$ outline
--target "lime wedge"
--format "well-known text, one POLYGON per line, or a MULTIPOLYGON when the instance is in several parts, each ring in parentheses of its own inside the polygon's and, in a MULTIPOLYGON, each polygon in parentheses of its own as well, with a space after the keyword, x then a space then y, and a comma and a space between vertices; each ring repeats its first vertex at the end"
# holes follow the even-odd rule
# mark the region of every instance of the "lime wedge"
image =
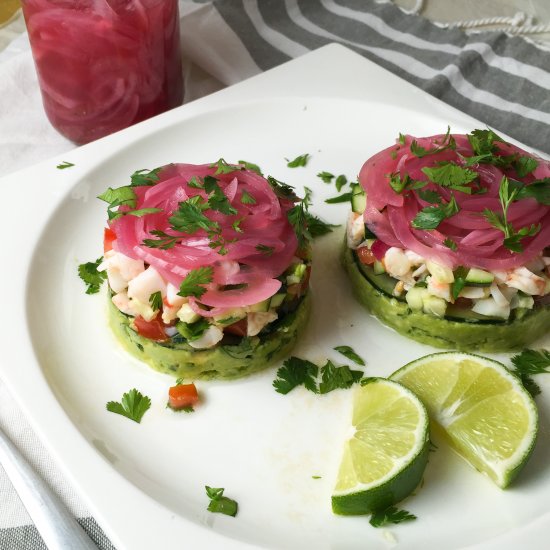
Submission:
POLYGON ((401 385, 386 379, 372 378, 355 390, 352 423, 355 434, 346 442, 332 499, 332 508, 335 513, 345 515, 368 514, 385 509, 408 496, 420 483, 427 463, 429 450, 429 420, 425 407, 413 393, 401 385))
POLYGON ((476 469, 486 474, 501 488, 507 487, 526 463, 533 449, 538 429, 538 415, 535 403, 518 378, 499 362, 472 354, 455 352, 443 352, 425 356, 406 365, 390 376, 410 389, 425 403, 432 420, 441 428, 452 447, 476 469))

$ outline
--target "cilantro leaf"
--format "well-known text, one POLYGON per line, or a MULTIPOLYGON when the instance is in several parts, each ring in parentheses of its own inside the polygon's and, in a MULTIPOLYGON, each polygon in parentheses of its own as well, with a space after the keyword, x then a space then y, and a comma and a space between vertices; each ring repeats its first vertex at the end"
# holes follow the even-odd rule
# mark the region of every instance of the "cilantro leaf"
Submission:
POLYGON ((205 485, 206 494, 210 500, 207 510, 214 513, 220 513, 234 517, 235 517, 238 511, 238 503, 234 500, 227 497, 223 496, 224 488, 213 488, 205 485))
POLYGON ((418 143, 415 139, 411 142, 410 149, 412 154, 420 158, 429 155, 437 153, 449 149, 456 150, 456 143, 454 137, 450 133, 450 127, 448 127, 447 131, 441 142, 434 148, 428 150, 418 145, 418 143))
POLYGON ((337 196, 333 197, 325 200, 324 202, 328 204, 333 204, 346 202, 351 201, 353 194, 352 192, 347 192, 337 196))
POLYGON ((417 519, 417 517, 405 510, 400 510, 394 506, 391 506, 383 510, 373 513, 369 521, 370 524, 374 527, 381 527, 388 524, 396 524, 417 519))
POLYGON ((60 170, 76 166, 74 164, 67 161, 63 161, 63 162, 57 165, 56 168, 60 170))
POLYGON ((195 176, 193 176, 188 180, 187 185, 192 188, 203 189, 204 189, 204 181, 199 178, 195 176))
POLYGON ((359 365, 365 366, 365 362, 351 347, 346 345, 337 346, 332 349, 340 353, 347 358, 353 361, 359 365))
POLYGON ((544 373, 550 373, 550 351, 544 350, 543 349, 539 350, 525 349, 520 354, 514 355, 511 359, 517 373, 532 375, 544 373))
POLYGON ((200 320, 193 323, 187 323, 179 320, 176 324, 176 328, 181 335, 188 341, 192 341, 196 340, 202 336, 204 332, 208 329, 210 325, 209 321, 205 318, 201 318, 200 320))
POLYGON ((239 159, 238 164, 243 166, 245 168, 244 169, 252 171, 257 173, 258 175, 263 176, 261 168, 256 164, 244 160, 240 160, 239 159))
POLYGON ((217 181, 212 182, 212 177, 207 181, 208 175, 205 178, 205 188, 209 194, 208 205, 212 210, 218 211, 226 215, 233 215, 237 214, 237 210, 230 204, 229 200, 217 183, 217 181))
POLYGON ((454 251, 456 251, 458 247, 456 242, 450 238, 446 238, 443 242, 444 245, 450 249, 454 251))
POLYGON ((240 199, 242 204, 256 204, 256 199, 250 194, 247 191, 243 190, 241 195, 241 199, 240 199))
POLYGON ((130 176, 131 182, 131 186, 150 186, 154 185, 158 182, 159 178, 159 173, 162 167, 159 167, 152 170, 144 169, 139 170, 135 172, 130 176))
POLYGON ((293 158, 292 162, 287 159, 287 167, 292 168, 300 167, 304 167, 306 166, 310 156, 308 153, 297 156, 294 160, 293 158))
POLYGON ((117 206, 124 205, 134 208, 136 204, 137 200, 135 192, 131 186, 124 186, 114 189, 110 187, 103 193, 97 196, 99 199, 108 203, 109 205, 109 210, 117 206))
POLYGON ((532 375, 546 373, 550 373, 550 351, 544 350, 539 350, 525 349, 520 354, 514 355, 511 359, 514 366, 513 372, 520 378, 522 383, 528 392, 534 397, 542 392, 540 388, 532 378, 532 375))
POLYGON ((213 268, 210 266, 204 266, 192 270, 187 274, 180 285, 178 295, 183 297, 192 296, 199 298, 206 292, 206 288, 202 286, 211 282, 213 278, 213 268))
POLYGON ((309 390, 315 393, 318 393, 316 382, 316 378, 318 374, 318 366, 307 360, 292 356, 284 361, 283 366, 279 368, 276 375, 277 377, 273 382, 273 386, 278 393, 287 394, 297 386, 303 385, 309 390))
POLYGON ((422 168, 422 172, 434 183, 443 187, 451 188, 471 195, 472 189, 466 185, 478 178, 478 173, 473 170, 460 166, 453 162, 442 162, 435 166, 422 168))
POLYGON ((392 188, 396 193, 400 194, 406 191, 414 189, 419 189, 427 185, 429 182, 417 181, 412 179, 408 174, 404 174, 402 178, 399 173, 392 173, 386 176, 389 178, 389 183, 392 188))
POLYGON ((520 156, 513 164, 514 167, 519 178, 523 178, 534 171, 538 166, 538 162, 535 158, 528 156, 520 156))
POLYGON ((192 234, 201 229, 208 231, 214 230, 219 224, 209 219, 202 211, 208 208, 208 203, 201 196, 197 195, 179 203, 178 210, 173 212, 169 219, 169 223, 173 229, 185 233, 192 234))
POLYGON ((166 250, 174 247, 177 243, 181 241, 181 237, 170 235, 160 230, 151 230, 149 234, 159 237, 158 239, 143 239, 143 245, 152 248, 157 248, 166 250))
POLYGON ((351 370, 349 366, 345 366, 336 367, 329 359, 326 364, 321 369, 321 381, 319 385, 319 394, 325 394, 337 389, 345 389, 350 388, 353 384, 361 379, 363 375, 363 371, 351 370))
POLYGON ((526 226, 513 233, 509 237, 505 237, 503 242, 504 246, 513 252, 517 253, 521 253, 523 250, 523 246, 521 242, 523 238, 536 235, 541 229, 541 223, 537 224, 533 224, 530 226, 526 226))
POLYGON ((545 205, 550 205, 550 178, 542 178, 544 179, 536 180, 529 184, 520 186, 520 187, 517 193, 516 200, 518 200, 530 197, 534 198, 539 203, 545 205))
POLYGON ((459 212, 459 207, 453 195, 451 196, 451 200, 447 203, 435 206, 426 207, 419 211, 411 223, 414 228, 428 230, 436 229, 443 220, 452 216, 459 212))
POLYGON ((106 271, 98 271, 97 268, 103 260, 103 257, 99 257, 95 262, 89 262, 79 265, 78 270, 78 275, 84 282, 87 285, 86 294, 94 294, 99 292, 102 283, 107 277, 106 271))
POLYGON ((304 198, 287 212, 287 218, 292 226, 296 235, 298 242, 298 246, 302 249, 311 241, 312 237, 307 224, 308 220, 308 211, 311 201, 311 190, 304 186, 305 193, 304 198))
POLYGON ((295 202, 299 200, 297 196, 294 191, 293 187, 272 177, 268 175, 267 180, 275 194, 278 198, 282 199, 286 199, 295 202))
POLYGON ((273 254, 274 250, 274 247, 264 245, 260 243, 255 248, 257 251, 264 255, 269 257, 273 254))
POLYGON ((151 404, 150 398, 141 394, 138 390, 135 388, 124 394, 120 402, 111 401, 107 403, 106 408, 109 411, 126 417, 140 424, 140 422, 145 412, 150 408, 151 404))
POLYGON ((307 227, 310 235, 314 238, 327 234, 331 232, 333 228, 339 227, 339 225, 330 224, 324 221, 323 220, 307 211, 305 213, 307 227))
POLYGON ((316 175, 325 183, 331 183, 335 176, 331 173, 326 171, 321 172, 316 175))
MULTIPOLYGON (((503 139, 490 129, 475 129, 467 136, 470 144, 475 155, 481 157, 485 157, 484 161, 489 159, 497 150, 495 143, 500 142, 504 143, 503 139)), ((483 159, 479 159, 478 162, 482 160, 483 159)))
POLYGON ((400 145, 405 145, 406 143, 406 135, 399 133, 399 135, 397 141, 400 145))
POLYGON ((418 196, 426 202, 433 204, 441 204, 442 199, 440 194, 435 191, 427 189, 427 190, 420 189, 418 192, 418 196))
POLYGON ((338 192, 340 192, 343 186, 344 187, 348 182, 346 176, 342 174, 337 177, 335 181, 335 185, 338 192))
POLYGON ((149 303, 153 311, 158 311, 161 307, 163 302, 162 297, 161 291, 157 291, 157 292, 152 293, 149 298, 149 303))
POLYGON ((216 167, 215 175, 228 174, 237 171, 239 168, 226 162, 222 157, 217 162, 209 165, 212 168, 216 167))

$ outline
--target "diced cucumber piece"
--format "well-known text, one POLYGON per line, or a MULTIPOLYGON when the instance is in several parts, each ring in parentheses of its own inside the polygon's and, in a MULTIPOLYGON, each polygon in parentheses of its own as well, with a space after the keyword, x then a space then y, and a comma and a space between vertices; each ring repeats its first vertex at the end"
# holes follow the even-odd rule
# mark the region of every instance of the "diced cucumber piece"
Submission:
POLYGON ((306 265, 303 263, 299 263, 294 265, 291 272, 287 275, 286 280, 287 285, 297 284, 301 282, 306 272, 306 265))
POLYGON ((245 318, 247 314, 245 308, 235 308, 221 315, 213 317, 214 323, 225 326, 232 324, 240 320, 245 318))
POLYGON ((362 187, 356 183, 351 186, 351 191, 352 195, 351 200, 351 205, 353 212, 362 214, 366 208, 366 195, 362 187))
POLYGON ((447 302, 442 298, 431 295, 428 293, 424 296, 423 303, 423 312, 439 317, 444 317, 447 307, 447 302))
POLYGON ((510 305, 511 309, 521 308, 530 309, 534 308, 534 300, 532 296, 518 293, 512 299, 510 305))
POLYGON ((385 273, 386 273, 386 271, 383 263, 377 260, 376 260, 373 265, 373 270, 375 275, 379 275, 385 273))
POLYGON ((252 305, 248 307, 248 311, 253 313, 260 312, 266 312, 269 310, 270 306, 270 298, 267 299, 263 301, 252 305))
POLYGON ((284 293, 278 293, 271 297, 269 307, 271 309, 275 309, 279 307, 283 302, 285 298, 286 294, 284 293))
POLYGON ((466 282, 470 285, 475 286, 490 286, 493 281, 495 277, 492 273, 479 269, 475 268, 471 268, 468 272, 465 278, 466 282))
POLYGON ((177 316, 182 322, 191 324, 199 320, 201 316, 194 312, 189 304, 185 302, 177 312, 177 316))
POLYGON ((408 291, 406 295, 406 299, 407 303, 412 310, 417 311, 422 311, 424 306, 423 307, 424 298, 427 292, 426 288, 418 287, 413 287, 408 291))

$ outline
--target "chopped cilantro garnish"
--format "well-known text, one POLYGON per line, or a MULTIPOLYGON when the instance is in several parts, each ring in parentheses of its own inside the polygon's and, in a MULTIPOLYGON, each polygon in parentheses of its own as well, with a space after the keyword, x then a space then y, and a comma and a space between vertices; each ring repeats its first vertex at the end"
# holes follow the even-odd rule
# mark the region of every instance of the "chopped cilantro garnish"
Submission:
POLYGON ((223 496, 224 488, 214 488, 207 486, 205 486, 207 496, 210 500, 207 510, 214 513, 220 513, 234 517, 235 517, 238 511, 238 503, 234 500, 227 497, 223 496))
POLYGON ((201 229, 208 231, 214 230, 219 225, 211 220, 203 213, 209 206, 208 202, 203 199, 199 194, 179 203, 178 210, 173 212, 172 216, 168 219, 172 228, 183 233, 192 234, 201 229))
POLYGON ((339 193, 344 186, 348 183, 347 177, 345 175, 341 174, 336 178, 335 183, 336 188, 339 193))
POLYGON ((408 174, 404 174, 402 178, 399 173, 393 173, 388 175, 390 185, 395 192, 400 194, 404 191, 415 189, 419 189, 427 185, 427 182, 413 180, 408 174))
POLYGON ((221 157, 217 162, 210 165, 211 168, 216 168, 215 175, 232 173, 238 170, 238 167, 235 166, 228 163, 221 157))
POLYGON ((206 292, 206 288, 203 285, 210 283, 213 278, 213 268, 210 266, 204 266, 190 271, 183 280, 179 290, 178 295, 183 297, 192 296, 199 298, 206 292))
POLYGON ((306 154, 300 155, 298 156, 294 159, 290 161, 287 158, 287 167, 291 168, 300 167, 304 167, 306 166, 310 156, 307 152, 306 154))
POLYGON ((435 206, 426 207, 419 211, 411 223, 412 226, 417 229, 431 230, 436 229, 443 220, 452 216, 459 212, 459 207, 453 195, 448 203, 443 203, 439 205, 435 206))
POLYGON ((153 311, 156 311, 160 309, 162 305, 163 300, 162 299, 162 295, 160 291, 159 291, 152 293, 149 298, 149 303, 153 311))
POLYGON ((364 372, 356 370, 351 370, 349 366, 343 365, 345 366, 336 367, 329 359, 326 364, 321 369, 321 381, 319 385, 318 393, 325 394, 337 389, 348 389, 362 378, 364 372))
POLYGON ((405 510, 400 510, 394 506, 391 506, 383 510, 373 513, 369 521, 370 524, 374 527, 381 527, 388 524, 396 524, 417 519, 417 517, 405 510))
POLYGON ((56 168, 61 170, 64 169, 65 169, 76 166, 74 164, 67 161, 63 161, 63 162, 57 165, 56 168))
POLYGON ((346 192, 338 196, 333 197, 325 200, 325 203, 332 204, 341 203, 350 201, 354 193, 350 192, 346 192))
POLYGON ((277 372, 277 377, 273 383, 276 391, 283 394, 287 394, 296 387, 302 385, 307 389, 313 393, 324 394, 339 388, 346 389, 355 383, 361 380, 363 375, 362 371, 352 370, 347 366, 336 367, 329 359, 326 364, 320 367, 310 361, 292 356, 283 362, 283 367, 279 368, 277 372))
POLYGON ((166 250, 174 247, 177 243, 181 241, 182 237, 170 235, 160 230, 151 230, 150 234, 159 237, 158 239, 143 239, 143 245, 152 248, 157 248, 166 250))
POLYGON ((274 247, 269 246, 261 244, 259 244, 254 248, 263 255, 268 256, 268 257, 272 255, 274 251, 274 247))
POLYGON ((242 204, 256 204, 256 199, 250 194, 247 191, 243 190, 241 195, 241 199, 240 199, 242 204))
POLYGON ((286 199, 295 202, 299 200, 295 192, 293 187, 272 177, 268 175, 267 180, 275 194, 278 198, 282 199, 286 199))
POLYGON ((514 355, 511 359, 514 366, 513 372, 520 378, 525 387, 533 397, 541 393, 540 387, 536 384, 532 378, 533 375, 546 373, 550 373, 550 351, 542 349, 540 350, 525 349, 520 354, 514 355))
POLYGON ((510 186, 508 178, 503 176, 499 189, 499 197, 502 210, 501 214, 488 209, 483 210, 483 215, 490 225, 501 231, 504 235, 503 245, 513 252, 518 253, 523 252, 523 247, 521 240, 526 237, 535 235, 542 229, 540 224, 528 226, 515 230, 513 226, 507 219, 509 206, 516 198, 520 190, 517 186, 510 186))
POLYGON ((410 149, 412 154, 420 158, 428 155, 435 154, 448 149, 456 149, 456 143, 453 136, 450 133, 450 127, 448 127, 447 132, 440 143, 434 148, 428 150, 418 145, 416 140, 411 141, 410 149))
POLYGON ((154 185, 158 182, 159 178, 159 173, 162 167, 159 167, 152 170, 145 169, 139 170, 135 172, 130 176, 131 182, 131 186, 149 186, 154 185))
POLYGON ((514 182, 510 179, 510 183, 514 183, 514 185, 519 185, 519 189, 517 193, 516 200, 519 200, 530 197, 534 198, 538 203, 549 206, 550 204, 550 178, 544 178, 542 179, 536 180, 527 185, 523 185, 518 182, 514 182))
POLYGON ((365 366, 365 361, 349 346, 344 345, 340 346, 337 346, 332 349, 340 353, 347 358, 353 361, 358 365, 365 366))
POLYGON ((261 169, 258 165, 244 160, 240 160, 239 159, 238 164, 243 166, 245 169, 256 172, 258 175, 263 176, 261 169))
POLYGON ((457 243, 453 240, 450 238, 446 238, 443 242, 444 245, 454 251, 458 250, 457 249, 457 243))
POLYGON ((440 204, 442 200, 441 195, 437 192, 433 190, 427 189, 418 189, 418 196, 423 200, 431 204, 440 204))
POLYGON ((120 402, 111 401, 107 403, 106 408, 109 411, 126 417, 140 424, 140 422, 145 412, 150 408, 151 402, 150 398, 141 394, 141 393, 135 388, 124 394, 120 402))
POLYGON ((176 328, 181 335, 188 341, 192 341, 196 340, 202 336, 203 334, 210 326, 208 319, 203 318, 193 323, 188 323, 181 321, 177 321, 176 328))
POLYGON ((514 167, 519 178, 523 178, 530 174, 536 169, 538 165, 538 161, 534 158, 529 156, 520 156, 513 164, 514 167))
POLYGON ((406 136, 404 134, 400 133, 399 132, 398 140, 397 140, 400 145, 405 145, 406 143, 406 136))
POLYGON ((306 212, 306 218, 307 228, 312 238, 315 238, 326 234, 332 232, 333 228, 339 227, 339 225, 330 224, 324 221, 318 217, 307 211, 306 212))
POLYGON ((277 378, 273 381, 273 385, 276 391, 282 394, 287 394, 297 386, 303 385, 309 390, 318 394, 316 379, 318 372, 318 366, 307 360, 292 356, 284 361, 283 366, 278 369, 277 374, 277 378))
POLYGON ((326 171, 321 172, 316 175, 325 183, 331 183, 335 176, 331 173, 326 171))
POLYGON ((78 273, 80 277, 84 282, 87 285, 86 294, 94 294, 99 292, 102 282, 106 279, 107 275, 105 271, 98 271, 97 268, 103 260, 103 257, 99 257, 95 262, 89 262, 79 265, 78 269, 78 273))
POLYGON ((479 176, 476 171, 460 166, 453 162, 448 162, 442 162, 435 166, 422 168, 422 172, 427 175, 432 182, 444 187, 460 191, 471 195, 472 189, 466 185, 472 182, 479 176))

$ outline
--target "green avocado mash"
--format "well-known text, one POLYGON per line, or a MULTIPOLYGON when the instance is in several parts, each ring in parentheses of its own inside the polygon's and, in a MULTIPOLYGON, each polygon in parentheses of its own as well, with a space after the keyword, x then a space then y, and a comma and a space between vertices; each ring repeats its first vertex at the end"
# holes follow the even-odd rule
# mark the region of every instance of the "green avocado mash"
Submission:
POLYGON ((156 342, 140 335, 130 327, 131 317, 122 314, 109 298, 109 315, 110 325, 115 335, 124 348, 135 357, 147 363, 155 370, 189 380, 204 379, 235 379, 262 370, 274 362, 289 354, 306 325, 309 314, 311 298, 308 292, 304 297, 296 310, 273 322, 273 330, 265 335, 241 338, 236 345, 225 345, 219 344, 210 349, 196 350, 183 341, 156 342))
POLYGON ((403 335, 423 343, 441 348, 454 349, 469 351, 496 352, 521 348, 550 331, 550 306, 539 307, 531 310, 523 310, 507 321, 495 321, 466 318, 458 320, 438 317, 418 311, 412 311, 405 301, 400 301, 377 288, 362 274, 354 254, 344 243, 342 262, 350 278, 353 291, 359 302, 382 322, 403 335))

